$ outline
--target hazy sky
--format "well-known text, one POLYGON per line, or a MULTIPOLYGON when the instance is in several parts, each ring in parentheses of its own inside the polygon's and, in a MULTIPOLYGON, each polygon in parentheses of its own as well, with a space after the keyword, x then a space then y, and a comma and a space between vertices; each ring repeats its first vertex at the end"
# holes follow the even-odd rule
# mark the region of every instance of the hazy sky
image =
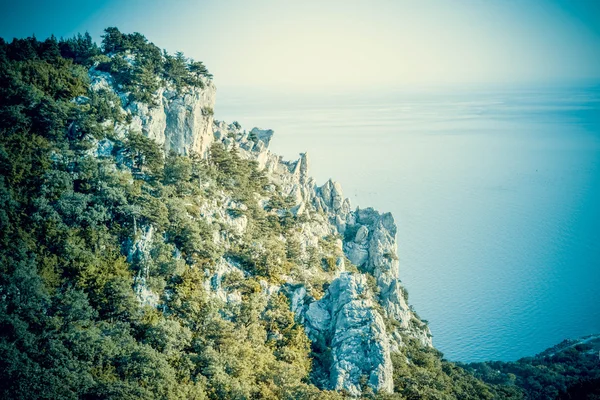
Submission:
POLYGON ((211 1, 126 1, 42 1, 21 0, 13 2, 3 1, 0 7, 0 36, 7 38, 35 35, 41 39, 52 33, 60 37, 88 31, 98 40, 105 26, 116 26, 125 32, 139 31, 160 47, 173 52, 180 50, 189 56, 204 62, 215 76, 217 85, 239 86, 344 87, 477 82, 537 82, 600 78, 600 0, 465 0, 277 1, 229 0, 211 1))

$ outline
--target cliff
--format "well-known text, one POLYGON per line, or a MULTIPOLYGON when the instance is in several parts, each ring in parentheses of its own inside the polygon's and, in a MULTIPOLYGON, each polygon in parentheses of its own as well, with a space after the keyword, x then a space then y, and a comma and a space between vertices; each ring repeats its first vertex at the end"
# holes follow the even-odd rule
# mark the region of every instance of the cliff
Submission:
MULTIPOLYGON (((258 167, 276 187, 279 195, 292 201, 288 207, 293 216, 302 219, 298 233, 284 240, 299 242, 300 248, 299 259, 309 261, 308 251, 330 236, 335 238, 337 247, 344 250, 335 259, 335 265, 325 272, 321 263, 311 266, 296 277, 284 276, 277 286, 263 280, 265 296, 271 296, 282 290, 291 300, 293 311, 312 342, 325 343, 331 350, 331 364, 321 384, 326 388, 346 391, 355 396, 361 395, 361 377, 368 376, 367 385, 374 391, 393 392, 393 369, 390 354, 402 345, 402 334, 415 338, 424 346, 432 346, 430 330, 407 305, 405 292, 399 280, 395 221, 390 213, 381 214, 371 208, 352 210, 349 199, 343 197, 341 185, 331 180, 319 187, 309 173, 309 156, 303 153, 297 161, 285 161, 267 148, 275 132, 254 128, 248 132, 237 125, 214 121, 205 110, 214 108, 216 90, 212 82, 206 81, 203 89, 191 88, 180 93, 165 87, 159 88, 154 95, 155 105, 123 100, 121 111, 129 116, 130 123, 115 122, 114 130, 121 138, 136 130, 160 144, 166 157, 172 151, 182 155, 196 154, 208 159, 210 144, 219 143, 228 151, 237 151, 242 158, 256 162, 258 167), (328 287, 324 296, 319 299, 309 293, 315 277, 325 281, 328 287)), ((218 269, 207 276, 204 287, 214 295, 228 302, 240 302, 242 297, 239 291, 226 289, 219 283, 222 277, 235 270, 247 274, 235 261, 224 256, 217 260, 218 269)), ((248 225, 246 216, 233 217, 228 212, 235 200, 224 195, 219 203, 203 204, 202 213, 210 223, 217 214, 236 231, 237 235, 243 236, 248 225)), ((148 259, 154 226, 140 227, 139 239, 130 245, 129 259, 148 259)), ((92 68, 90 72, 92 90, 113 90, 120 99, 128 99, 127 94, 119 91, 111 81, 110 74, 99 72, 92 68)), ((156 306, 161 294, 150 291, 146 286, 143 274, 138 277, 136 291, 142 303, 156 306)), ((106 140, 90 150, 99 157, 105 147, 114 148, 113 144, 106 140)), ((232 244, 229 238, 217 238, 217 245, 228 249, 232 244)), ((259 206, 266 210, 268 202, 258 200, 259 206)))
POLYGON ((297 280, 290 279, 286 281, 288 295, 292 300, 292 308, 313 342, 325 342, 331 347, 332 359, 327 386, 337 390, 343 389, 354 395, 360 395, 360 377, 367 376, 369 386, 376 391, 392 392, 393 386, 390 353, 402 345, 402 333, 414 338, 424 346, 432 346, 430 330, 406 304, 406 293, 399 279, 395 221, 390 213, 382 214, 370 208, 352 210, 349 199, 344 198, 341 185, 331 180, 319 187, 309 175, 309 159, 306 153, 294 162, 285 161, 267 149, 273 132, 255 128, 248 133, 242 131, 236 126, 220 122, 215 124, 215 138, 230 149, 237 146, 244 157, 257 161, 260 168, 265 170, 270 180, 278 185, 282 194, 292 199, 291 209, 295 216, 306 216, 301 226, 303 234, 299 236, 301 247, 305 250, 310 244, 331 235, 339 237, 337 245, 343 248, 344 257, 336 258, 334 273, 329 275, 330 282, 326 293, 320 300, 308 295, 305 286, 310 283, 310 276, 297 280), (346 271, 346 264, 359 270, 352 273, 346 271), (394 321, 386 327, 384 320, 394 321))

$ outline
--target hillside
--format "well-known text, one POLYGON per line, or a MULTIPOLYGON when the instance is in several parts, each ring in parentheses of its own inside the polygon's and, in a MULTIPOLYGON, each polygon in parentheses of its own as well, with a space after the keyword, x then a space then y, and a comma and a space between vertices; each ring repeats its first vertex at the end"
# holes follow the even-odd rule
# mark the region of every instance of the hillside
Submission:
MULTIPOLYGON (((64 40, 15 39, 9 44, 0 39, 0 245, 2 306, 0 310, 0 392, 3 398, 26 399, 37 398, 276 399, 365 397, 370 398, 521 398, 528 393, 519 382, 509 378, 493 381, 474 366, 459 366, 448 361, 433 347, 428 326, 408 304, 408 296, 399 279, 395 221, 391 214, 351 207, 339 184, 331 180, 320 186, 309 176, 309 156, 286 162, 268 149, 274 132, 212 120, 217 91, 204 64, 162 51, 139 33, 125 34, 109 27, 99 48, 87 34, 64 40)), ((573 364, 578 366, 592 356, 582 349, 573 364)), ((576 378, 562 388, 560 394, 578 382, 576 378)))

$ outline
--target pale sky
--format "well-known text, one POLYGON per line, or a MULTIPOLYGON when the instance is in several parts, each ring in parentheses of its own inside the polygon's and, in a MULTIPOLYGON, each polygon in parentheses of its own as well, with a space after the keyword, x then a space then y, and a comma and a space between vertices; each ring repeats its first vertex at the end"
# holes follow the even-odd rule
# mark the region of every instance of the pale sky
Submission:
POLYGON ((552 82, 600 78, 600 0, 460 0, 282 1, 227 0, 213 1, 138 1, 132 0, 87 2, 27 0, 12 4, 5 2, 0 6, 0 35, 6 39, 34 34, 41 39, 52 33, 60 37, 88 31, 98 40, 105 26, 116 26, 124 32, 139 31, 158 46, 172 52, 182 50, 187 56, 203 61, 214 75, 217 85, 305 88, 334 87, 367 87, 433 84, 477 83, 552 82))

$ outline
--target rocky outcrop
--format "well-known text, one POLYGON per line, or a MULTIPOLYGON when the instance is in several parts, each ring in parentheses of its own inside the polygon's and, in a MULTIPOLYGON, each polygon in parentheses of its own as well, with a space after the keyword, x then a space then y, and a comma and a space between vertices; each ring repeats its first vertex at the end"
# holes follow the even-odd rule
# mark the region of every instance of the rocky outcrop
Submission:
POLYGON ((432 346, 431 333, 426 324, 422 323, 409 306, 406 301, 407 296, 399 278, 399 267, 396 237, 397 228, 393 217, 390 212, 382 214, 371 208, 357 209, 346 216, 346 240, 344 244, 344 251, 350 261, 362 271, 369 273, 376 279, 379 303, 383 308, 386 318, 394 319, 399 323, 400 329, 414 337, 425 346, 432 346))
POLYGON ((240 303, 242 300, 241 294, 237 291, 227 291, 223 286, 223 279, 227 274, 236 273, 243 277, 245 272, 229 261, 224 259, 215 266, 213 273, 208 268, 205 272, 206 279, 204 282, 204 286, 207 292, 220 299, 221 301, 229 303, 240 303))
POLYGON ((216 96, 216 87, 210 79, 203 79, 203 87, 188 87, 179 91, 170 85, 160 88, 153 94, 154 104, 150 105, 139 101, 130 101, 129 93, 120 91, 120 87, 116 87, 110 74, 93 68, 89 71, 91 82, 90 88, 95 91, 104 90, 110 90, 117 94, 121 101, 122 111, 129 116, 127 123, 114 123, 115 133, 123 135, 129 131, 137 131, 154 140, 164 148, 166 154, 173 151, 179 154, 188 155, 194 153, 205 155, 208 149, 214 140, 213 131, 213 113, 216 96))
POLYGON ((329 379, 330 389, 344 390, 354 396, 360 395, 365 384, 376 392, 393 392, 393 370, 390 355, 390 346, 383 319, 376 309, 372 294, 367 284, 366 275, 343 273, 332 282, 323 298, 306 305, 299 305, 302 289, 297 289, 295 311, 303 316, 306 331, 312 341, 325 342, 331 349, 331 365, 329 379))
POLYGON ((315 208, 319 211, 329 212, 331 214, 342 217, 347 215, 350 211, 350 204, 349 199, 343 197, 343 192, 341 186, 338 182, 335 182, 330 179, 316 191, 315 208))
POLYGON ((213 112, 216 95, 216 89, 212 81, 207 80, 204 88, 187 88, 181 94, 174 90, 160 89, 156 94, 158 106, 149 107, 146 103, 134 102, 126 105, 125 109, 131 113, 132 117, 131 127, 138 128, 148 137, 153 139, 164 147, 166 153, 173 151, 179 154, 187 155, 194 153, 205 155, 213 140, 213 112))
POLYGON ((147 281, 149 277, 149 261, 151 258, 150 253, 155 231, 153 225, 148 225, 138 230, 136 226, 134 229, 136 230, 136 239, 128 245, 127 261, 139 269, 134 280, 134 290, 141 304, 155 307, 159 301, 159 296, 148 288, 147 281))
MULTIPOLYGON (((229 150, 235 150, 240 157, 254 161, 270 182, 264 192, 256 195, 257 204, 243 203, 254 200, 233 199, 228 191, 216 186, 211 187, 210 194, 181 205, 190 208, 189 218, 201 220, 209 226, 219 226, 202 242, 224 251, 202 267, 204 274, 203 285, 208 295, 226 305, 237 307, 243 300, 239 282, 254 277, 230 250, 245 244, 249 228, 256 229, 247 213, 258 205, 270 216, 288 217, 292 213, 294 228, 271 240, 282 241, 285 251, 293 250, 293 262, 286 260, 291 266, 273 281, 260 280, 260 295, 267 298, 283 291, 288 297, 296 320, 304 325, 308 338, 327 356, 315 358, 317 384, 327 389, 343 390, 353 396, 359 396, 366 387, 375 392, 393 392, 393 368, 390 355, 404 345, 403 338, 415 338, 424 346, 432 346, 430 330, 407 303, 407 294, 400 281, 396 237, 397 227, 391 213, 381 213, 371 208, 352 208, 339 183, 330 179, 319 187, 309 174, 310 160, 308 154, 302 152, 297 160, 288 161, 268 150, 275 131, 256 128, 246 131, 236 122, 230 124, 212 119, 217 88, 207 77, 196 87, 178 88, 166 82, 152 96, 152 104, 131 100, 132 96, 113 80, 111 74, 91 68, 89 72, 92 91, 111 91, 113 95, 108 97, 126 118, 103 123, 116 134, 99 141, 91 137, 88 154, 100 158, 115 157, 116 164, 132 168, 131 161, 124 157, 119 143, 131 132, 140 132, 162 146, 165 155, 173 152, 183 155, 197 154, 206 158, 212 143, 219 143, 229 150)), ((149 264, 152 242, 164 240, 156 236, 153 226, 136 227, 134 221, 134 239, 125 244, 129 260, 137 269, 134 286, 139 302, 156 307, 161 297, 150 290, 149 264)), ((265 243, 257 243, 253 251, 266 257, 265 243)), ((81 96, 73 100, 79 104, 89 102, 90 98, 81 96)), ((179 250, 174 246, 175 258, 180 259, 179 250)), ((134 66, 135 56, 125 60, 134 66)), ((200 185, 211 185, 209 179, 200 185)))
POLYGON ((228 148, 236 147, 242 157, 255 160, 285 197, 289 196, 294 200, 293 214, 310 216, 298 236, 302 249, 316 245, 319 239, 332 235, 340 235, 343 239, 340 243, 344 254, 361 273, 344 272, 346 267, 343 258, 337 259, 335 274, 323 298, 317 300, 309 295, 306 287, 288 281, 287 293, 296 318, 303 324, 309 337, 313 342, 326 343, 331 352, 331 364, 324 386, 330 389, 345 390, 353 395, 359 395, 366 384, 374 391, 390 392, 392 388, 392 367, 389 354, 402 346, 402 334, 416 338, 424 346, 431 346, 431 334, 427 325, 423 323, 407 304, 405 291, 398 277, 399 269, 396 237, 397 227, 391 213, 380 213, 371 208, 352 210, 350 201, 344 197, 341 185, 331 179, 319 187, 309 175, 309 157, 304 152, 296 161, 286 161, 267 150, 274 131, 254 129, 249 132, 243 131, 238 124, 215 122, 215 139, 228 148), (385 318, 396 320, 394 331, 386 331, 385 318), (367 284, 369 275, 375 278, 372 289, 367 284))
POLYGON ((262 150, 267 148, 274 133, 274 131, 270 129, 264 130, 255 127, 251 130, 249 134, 249 138, 255 143, 254 150, 259 152, 262 150))

